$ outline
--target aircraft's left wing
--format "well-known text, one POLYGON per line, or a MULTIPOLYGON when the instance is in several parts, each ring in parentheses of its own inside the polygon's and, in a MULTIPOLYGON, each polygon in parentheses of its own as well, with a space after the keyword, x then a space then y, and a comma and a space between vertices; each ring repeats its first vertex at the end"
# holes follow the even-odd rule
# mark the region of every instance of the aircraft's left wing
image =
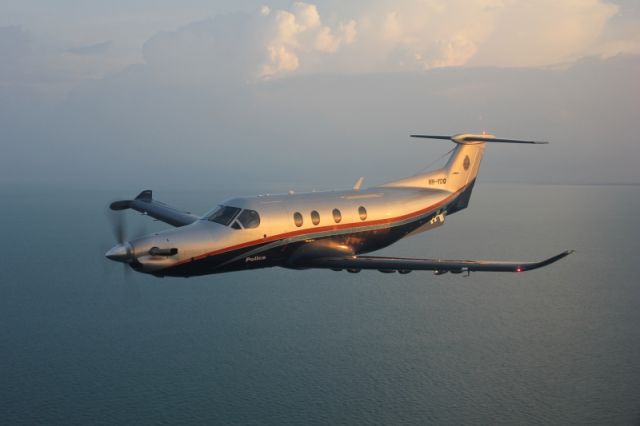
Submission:
POLYGON ((437 274, 442 274, 448 272, 457 273, 477 271, 498 272, 523 272, 546 266, 559 260, 571 254, 574 250, 568 250, 544 260, 536 262, 469 260, 414 259, 410 258, 359 256, 304 258, 297 261, 295 266, 311 268, 324 268, 338 270, 344 269, 354 272, 363 269, 378 270, 382 272, 399 272, 404 273, 416 270, 430 270, 437 274))
POLYGON ((185 226, 199 219, 198 217, 187 212, 183 212, 153 199, 151 190, 144 190, 134 200, 122 200, 116 201, 110 204, 110 210, 119 210, 132 209, 176 227, 185 226))

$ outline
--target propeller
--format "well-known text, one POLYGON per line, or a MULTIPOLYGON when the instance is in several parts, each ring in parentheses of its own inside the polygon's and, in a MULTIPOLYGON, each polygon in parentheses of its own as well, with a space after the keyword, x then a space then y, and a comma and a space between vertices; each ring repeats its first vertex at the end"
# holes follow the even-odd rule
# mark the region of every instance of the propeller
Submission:
MULTIPOLYGON (((133 255, 133 248, 130 242, 131 237, 129 233, 126 214, 122 212, 111 209, 106 209, 105 212, 111 225, 111 230, 114 238, 117 244, 107 251, 106 250, 105 256, 111 260, 121 262, 124 264, 126 273, 128 273, 130 268, 127 268, 135 258, 133 255)), ((144 222, 141 222, 135 236, 141 236, 145 234, 144 222)))
POLYGON ((113 235, 115 239, 118 244, 122 244, 127 241, 126 222, 125 214, 111 210, 110 209, 108 215, 111 222, 111 226, 113 235))
MULTIPOLYGON (((105 251, 111 260, 119 260, 122 264, 122 279, 125 285, 124 292, 124 297, 127 302, 136 305, 140 302, 141 292, 136 279, 132 273, 133 272, 127 257, 131 257, 131 247, 128 241, 146 233, 143 221, 132 237, 129 231, 130 226, 126 213, 106 208, 105 213, 108 219, 113 237, 117 244, 109 250, 102 251, 102 256, 105 256, 105 251), (115 258, 108 255, 119 248, 122 250, 122 259, 115 258)), ((108 243, 107 247, 112 246, 114 243, 108 243)))
POLYGON ((143 222, 141 222, 134 237, 129 234, 126 214, 112 209, 106 209, 105 212, 111 224, 111 230, 117 244, 105 253, 106 257, 112 260, 126 263, 130 263, 134 259, 133 254, 133 248, 129 241, 147 233, 143 222))

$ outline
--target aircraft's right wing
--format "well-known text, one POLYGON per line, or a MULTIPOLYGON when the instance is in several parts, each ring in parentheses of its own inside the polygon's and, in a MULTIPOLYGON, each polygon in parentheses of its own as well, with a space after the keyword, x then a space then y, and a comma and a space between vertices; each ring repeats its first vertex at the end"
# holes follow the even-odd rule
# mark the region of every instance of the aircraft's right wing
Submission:
POLYGON ((559 260, 571 254, 574 250, 568 250, 544 260, 536 262, 467 260, 414 259, 406 258, 362 256, 328 257, 306 257, 296 262, 296 266, 310 268, 324 268, 337 270, 344 269, 352 271, 358 271, 362 269, 378 270, 382 272, 399 272, 404 273, 416 270, 430 270, 437 274, 442 274, 448 272, 457 273, 477 271, 500 272, 523 272, 546 266, 559 260))

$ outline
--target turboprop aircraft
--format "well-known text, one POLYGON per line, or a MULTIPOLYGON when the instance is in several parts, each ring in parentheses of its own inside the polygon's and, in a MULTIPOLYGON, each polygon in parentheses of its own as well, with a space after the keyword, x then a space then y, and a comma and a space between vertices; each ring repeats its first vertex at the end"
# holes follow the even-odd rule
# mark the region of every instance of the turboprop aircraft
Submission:
POLYGON ((161 277, 172 276, 185 277, 276 266, 295 269, 317 268, 353 272, 372 270, 388 273, 396 272, 404 274, 416 270, 428 270, 437 274, 481 271, 504 272, 523 272, 549 265, 563 258, 573 251, 566 251, 538 262, 427 259, 369 256, 363 255, 386 247, 405 237, 427 231, 443 225, 447 216, 467 208, 487 143, 543 144, 548 142, 496 138, 492 135, 460 134, 452 136, 412 135, 412 137, 450 140, 456 144, 445 166, 439 169, 361 190, 362 178, 351 190, 245 197, 228 199, 200 217, 175 209, 153 199, 151 190, 142 191, 134 200, 122 200, 111 203, 110 210, 132 209, 176 227, 129 241, 120 237, 117 245, 106 253, 106 258, 127 264, 136 271, 161 277))

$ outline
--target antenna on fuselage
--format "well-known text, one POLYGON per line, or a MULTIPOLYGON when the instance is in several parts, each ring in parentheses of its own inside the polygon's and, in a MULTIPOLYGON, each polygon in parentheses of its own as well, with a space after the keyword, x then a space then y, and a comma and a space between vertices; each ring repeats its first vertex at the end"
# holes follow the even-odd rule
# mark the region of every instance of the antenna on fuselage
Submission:
POLYGON ((364 180, 364 177, 360 177, 355 183, 353 187, 354 192, 355 191, 359 191, 361 187, 364 180))

